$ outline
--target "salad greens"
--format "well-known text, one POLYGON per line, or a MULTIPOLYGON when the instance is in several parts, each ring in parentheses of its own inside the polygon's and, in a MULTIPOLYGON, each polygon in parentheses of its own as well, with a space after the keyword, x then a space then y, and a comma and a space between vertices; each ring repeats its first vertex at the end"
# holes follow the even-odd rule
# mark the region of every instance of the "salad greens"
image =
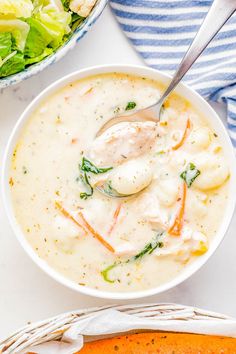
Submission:
POLYGON ((156 235, 150 242, 146 244, 142 250, 139 253, 125 261, 122 261, 116 262, 111 265, 110 265, 102 271, 101 272, 102 277, 103 275, 104 280, 110 283, 114 283, 116 281, 114 280, 109 278, 109 272, 116 267, 120 265, 122 265, 139 260, 141 260, 145 255, 152 254, 155 249, 157 248, 161 248, 165 245, 164 244, 161 240, 162 235, 163 237, 163 232, 161 232, 156 235))
POLYGON ((70 10, 70 4, 72 0, 0 0, 0 78, 19 72, 29 65, 39 62, 57 50, 67 39, 74 29, 80 25, 85 18, 70 10))

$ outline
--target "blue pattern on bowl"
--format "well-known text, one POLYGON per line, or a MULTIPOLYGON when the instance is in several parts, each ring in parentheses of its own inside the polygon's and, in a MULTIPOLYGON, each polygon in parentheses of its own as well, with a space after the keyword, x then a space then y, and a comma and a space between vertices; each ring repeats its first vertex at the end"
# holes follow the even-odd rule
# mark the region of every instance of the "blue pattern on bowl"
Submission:
POLYGON ((0 89, 16 84, 29 78, 30 77, 39 73, 47 67, 53 64, 63 57, 69 50, 73 49, 76 43, 80 41, 99 17, 103 11, 108 1, 109 0, 99 0, 88 17, 84 21, 73 33, 71 37, 54 53, 47 57, 42 61, 38 63, 32 65, 20 72, 10 76, 0 79, 0 89))

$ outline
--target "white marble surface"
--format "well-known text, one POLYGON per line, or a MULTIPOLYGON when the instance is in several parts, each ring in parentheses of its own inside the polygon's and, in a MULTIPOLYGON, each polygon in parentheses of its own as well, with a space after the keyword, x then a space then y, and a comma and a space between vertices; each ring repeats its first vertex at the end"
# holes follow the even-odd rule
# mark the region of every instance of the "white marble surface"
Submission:
MULTIPOLYGON (((58 284, 41 271, 29 258, 18 243, 11 229, 3 208, 2 202, 0 199, 0 337, 4 337, 14 330, 30 321, 38 320, 62 312, 78 308, 100 305, 110 302, 106 300, 97 299, 78 294, 58 284)), ((120 31, 108 8, 107 8, 89 34, 77 45, 76 49, 58 63, 48 69, 38 76, 16 86, 0 92, 0 158, 2 162, 3 151, 10 133, 20 114, 32 99, 45 87, 63 75, 84 67, 101 64, 122 63, 138 64, 142 63, 120 31)), ((200 307, 225 313, 236 317, 236 218, 235 216, 224 241, 217 251, 207 264, 190 279, 174 289, 157 296, 146 298, 141 302, 176 302, 200 307)))

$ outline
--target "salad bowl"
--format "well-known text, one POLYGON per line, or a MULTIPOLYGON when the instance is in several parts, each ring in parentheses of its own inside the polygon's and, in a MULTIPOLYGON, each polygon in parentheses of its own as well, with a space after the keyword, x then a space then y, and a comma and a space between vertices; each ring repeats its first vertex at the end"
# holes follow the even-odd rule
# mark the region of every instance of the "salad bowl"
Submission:
MULTIPOLYGON (((39 73, 59 60, 69 51, 75 47, 76 43, 80 41, 93 25, 99 17, 103 11, 107 3, 107 0, 98 0, 89 15, 79 24, 77 28, 75 28, 69 36, 68 39, 53 52, 40 61, 31 65, 30 65, 23 70, 17 73, 4 77, 0 78, 0 89, 5 88, 9 86, 17 84, 39 73)), ((1 31, 1 23, 0 25, 0 33, 1 31)), ((1 62, 0 65, 1 68, 1 62)))

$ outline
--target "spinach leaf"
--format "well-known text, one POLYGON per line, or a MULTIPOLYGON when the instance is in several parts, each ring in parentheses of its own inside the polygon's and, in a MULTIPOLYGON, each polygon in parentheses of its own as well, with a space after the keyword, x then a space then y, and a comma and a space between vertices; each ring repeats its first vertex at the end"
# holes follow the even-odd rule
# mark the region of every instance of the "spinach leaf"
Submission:
POLYGON ((79 166, 80 171, 82 172, 80 176, 80 178, 84 184, 85 184, 88 189, 88 193, 84 192, 80 193, 80 198, 85 200, 89 197, 93 195, 93 188, 90 183, 88 173, 99 174, 104 173, 112 169, 113 169, 113 167, 103 168, 99 168, 96 166, 90 161, 86 158, 84 157, 82 158, 82 162, 79 166))
POLYGON ((125 109, 126 111, 131 110, 135 108, 137 104, 136 103, 131 101, 132 102, 128 102, 125 109))
POLYGON ((88 188, 88 192, 87 193, 85 192, 81 192, 80 194, 80 198, 85 200, 89 197, 93 195, 93 188, 90 183, 89 180, 89 179, 86 172, 84 172, 84 173, 80 175, 80 177, 82 181, 86 186, 88 188))
POLYGON ((138 261, 136 260, 141 260, 144 256, 149 254, 149 255, 157 248, 161 248, 165 245, 164 244, 161 240, 160 242, 160 238, 163 234, 163 232, 160 232, 162 233, 158 233, 148 244, 147 243, 144 247, 139 253, 129 259, 125 261, 116 262, 111 265, 110 265, 102 271, 101 272, 102 277, 103 275, 104 280, 110 283, 114 283, 116 281, 109 278, 109 272, 116 267, 120 265, 123 265, 128 263, 138 261))
POLYGON ((108 274, 110 270, 111 270, 120 264, 121 263, 115 263, 109 266, 105 269, 102 272, 101 270, 102 277, 103 275, 104 280, 110 283, 114 283, 116 281, 109 278, 109 274, 108 274))
POLYGON ((97 174, 104 173, 112 169, 113 169, 113 167, 103 168, 99 168, 96 166, 86 158, 84 156, 82 159, 82 163, 80 167, 81 170, 86 172, 90 172, 94 174, 97 174))
POLYGON ((151 254, 156 248, 162 248, 164 246, 163 242, 160 242, 159 239, 160 235, 158 234, 150 243, 146 244, 144 248, 136 255, 129 260, 129 262, 131 261, 135 261, 140 259, 144 257, 143 256, 147 254, 151 254))
POLYGON ((200 172, 193 163, 190 162, 187 166, 185 171, 183 171, 180 175, 180 176, 186 183, 189 189, 195 180, 200 174, 200 172))

